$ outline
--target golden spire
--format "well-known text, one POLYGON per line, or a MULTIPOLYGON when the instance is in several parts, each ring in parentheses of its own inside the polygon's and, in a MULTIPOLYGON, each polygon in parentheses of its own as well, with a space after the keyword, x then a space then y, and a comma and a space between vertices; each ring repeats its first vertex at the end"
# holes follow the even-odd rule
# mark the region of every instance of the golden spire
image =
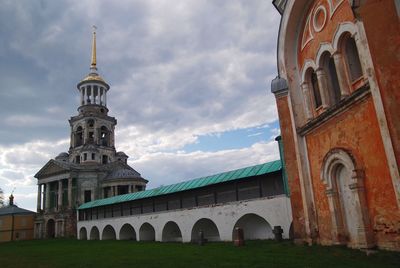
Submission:
POLYGON ((92 48, 92 52, 91 65, 91 69, 97 70, 96 65, 96 31, 97 27, 94 25, 93 26, 93 33, 92 48))

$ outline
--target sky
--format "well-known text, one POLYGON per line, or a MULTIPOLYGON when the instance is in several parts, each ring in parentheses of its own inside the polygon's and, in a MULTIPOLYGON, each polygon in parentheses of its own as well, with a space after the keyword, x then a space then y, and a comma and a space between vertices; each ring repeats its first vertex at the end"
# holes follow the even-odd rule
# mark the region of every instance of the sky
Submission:
POLYGON ((100 74, 111 87, 107 97, 109 115, 117 118, 115 137, 117 151, 123 151, 130 156, 128 163, 149 181, 147 189, 278 159, 279 151, 274 139, 280 132, 274 96, 270 92, 270 82, 276 75, 276 46, 279 24, 279 15, 269 0, 120 0, 116 1, 74 0, 57 1, 47 0, 2 0, 0 7, 0 185, 7 198, 14 189, 15 202, 21 207, 36 211, 37 181, 34 176, 47 161, 69 148, 70 129, 68 119, 76 114, 79 103, 77 83, 89 73, 92 25, 97 25, 97 66, 100 74))

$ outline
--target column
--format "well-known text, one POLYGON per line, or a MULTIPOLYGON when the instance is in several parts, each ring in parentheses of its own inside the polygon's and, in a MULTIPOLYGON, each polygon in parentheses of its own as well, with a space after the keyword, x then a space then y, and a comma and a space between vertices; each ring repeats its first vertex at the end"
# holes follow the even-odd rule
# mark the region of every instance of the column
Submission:
POLYGON ((46 183, 45 186, 45 190, 44 203, 44 207, 45 211, 48 211, 49 210, 50 202, 50 183, 46 183))
POLYGON ((329 98, 329 90, 327 78, 325 72, 322 68, 318 68, 316 71, 319 88, 321 96, 322 106, 324 108, 325 108, 329 107, 330 103, 329 98))
POLYGON ((103 87, 100 87, 99 90, 99 104, 102 105, 103 103, 103 87))
MULTIPOLYGON (((365 47, 365 46, 360 38, 360 34, 359 34, 356 32, 352 37, 354 38, 356 45, 358 54, 360 61, 363 77, 364 80, 367 80, 366 75, 367 75, 366 68, 366 64, 364 58, 365 57, 360 57, 360 55, 365 55, 365 51, 368 49, 364 49, 365 47)), ((367 44, 367 42, 364 43, 367 44)))
POLYGON ((107 99, 106 95, 107 91, 105 89, 104 94, 104 106, 107 106, 107 99))
POLYGON ((87 92, 86 87, 87 86, 83 87, 83 95, 84 105, 88 104, 87 103, 87 99, 86 101, 87 92))
POLYGON ((41 209, 41 196, 42 194, 41 189, 42 187, 41 186, 43 185, 39 184, 38 185, 38 189, 37 204, 37 212, 39 213, 41 209))
POLYGON ((68 207, 71 208, 72 208, 73 204, 72 203, 72 178, 68 178, 68 207))
POLYGON ((128 185, 128 193, 132 193, 132 185, 128 185))
POLYGON ((302 90, 304 103, 306 114, 307 121, 311 120, 313 118, 311 102, 310 101, 310 95, 308 83, 304 82, 301 84, 301 88, 302 90))
POLYGON ((94 104, 95 104, 94 93, 94 87, 92 84, 91 89, 91 103, 94 104))
POLYGON ((343 60, 342 54, 338 52, 333 53, 333 57, 335 65, 340 89, 341 93, 341 98, 348 96, 350 92, 350 85, 349 81, 345 68, 343 60))
POLYGON ((59 180, 58 183, 58 202, 57 206, 58 210, 61 210, 62 204, 62 180, 59 180))

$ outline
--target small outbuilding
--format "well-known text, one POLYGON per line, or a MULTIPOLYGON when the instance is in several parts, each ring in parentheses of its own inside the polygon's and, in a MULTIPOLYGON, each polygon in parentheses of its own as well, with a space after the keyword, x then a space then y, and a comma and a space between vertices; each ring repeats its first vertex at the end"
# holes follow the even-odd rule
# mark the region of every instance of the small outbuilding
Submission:
POLYGON ((9 205, 0 209, 0 242, 3 242, 19 240, 28 240, 33 239, 34 235, 34 218, 36 213, 32 211, 20 208, 16 205, 15 205, 13 200, 14 198, 12 194, 9 199, 9 205))

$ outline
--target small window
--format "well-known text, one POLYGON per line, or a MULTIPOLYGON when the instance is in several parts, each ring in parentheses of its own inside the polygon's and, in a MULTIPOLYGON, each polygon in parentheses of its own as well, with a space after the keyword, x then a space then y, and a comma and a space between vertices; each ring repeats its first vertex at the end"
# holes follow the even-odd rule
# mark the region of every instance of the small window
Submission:
POLYGON ((103 155, 102 158, 102 164, 107 164, 108 162, 108 156, 107 155, 103 155))
POLYGON ((88 120, 88 126, 92 128, 93 126, 94 128, 94 121, 95 120, 92 119, 88 120))
POLYGON ((84 161, 88 160, 87 159, 87 153, 84 153, 84 161))
POLYGON ((89 132, 88 138, 89 140, 89 142, 93 143, 94 141, 94 132, 89 132))
POLYGON ((75 158, 75 163, 79 164, 80 162, 80 155, 77 155, 75 158))
POLYGON ((95 160, 95 153, 92 153, 91 155, 91 159, 94 160, 95 160))
POLYGON ((91 192, 90 190, 86 190, 85 192, 84 190, 84 200, 85 204, 86 202, 90 202, 91 200, 91 192))

